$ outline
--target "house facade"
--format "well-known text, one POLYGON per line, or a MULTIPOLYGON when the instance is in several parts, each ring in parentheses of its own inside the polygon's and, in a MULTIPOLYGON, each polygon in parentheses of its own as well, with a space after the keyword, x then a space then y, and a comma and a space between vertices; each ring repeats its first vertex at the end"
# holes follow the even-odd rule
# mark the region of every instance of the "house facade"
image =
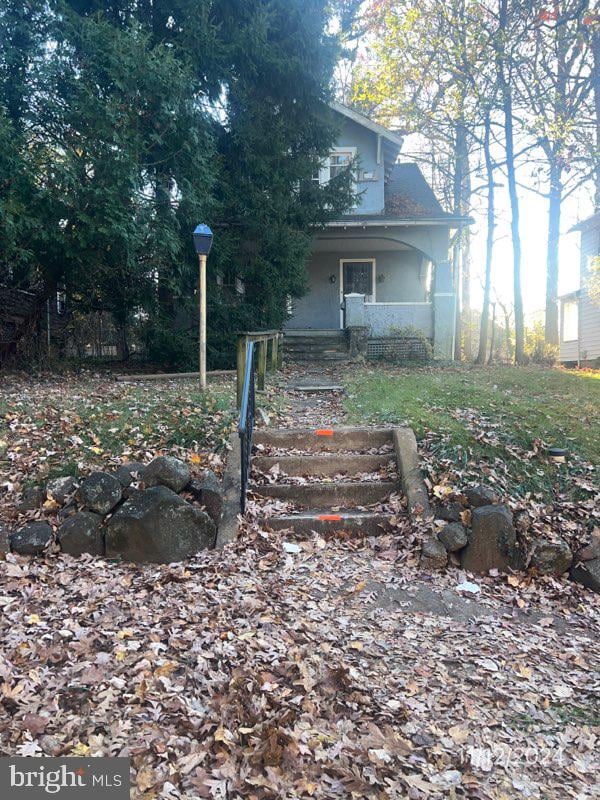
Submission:
POLYGON ((592 363, 600 358, 600 298, 591 295, 590 279, 594 270, 600 271, 600 212, 577 224, 572 230, 580 233, 580 261, 579 265, 580 289, 560 297, 560 362, 567 364, 581 364, 592 363))
POLYGON ((339 117, 340 133, 337 143, 315 180, 326 182, 339 170, 351 166, 359 199, 354 209, 316 234, 308 267, 309 291, 304 297, 294 300, 286 330, 290 336, 342 331, 350 326, 365 329, 369 338, 387 337, 407 327, 416 328, 431 340, 435 359, 453 359, 456 304, 451 265, 448 258, 451 232, 469 220, 445 213, 416 163, 396 163, 403 143, 402 136, 381 126, 355 111, 335 103, 332 108, 339 117))

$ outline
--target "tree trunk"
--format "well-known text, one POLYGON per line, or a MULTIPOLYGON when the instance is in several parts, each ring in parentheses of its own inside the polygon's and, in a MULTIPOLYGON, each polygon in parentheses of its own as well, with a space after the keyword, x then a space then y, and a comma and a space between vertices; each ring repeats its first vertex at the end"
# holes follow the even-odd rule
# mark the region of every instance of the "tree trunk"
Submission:
POLYGON ((545 340, 549 345, 559 346, 558 285, 559 253, 559 242, 562 195, 561 168, 554 157, 550 165, 550 183, 548 229, 545 323, 545 340))
POLYGON ((481 322, 479 347, 476 364, 485 364, 488 338, 492 264, 495 226, 494 168, 490 151, 490 131, 491 125, 489 111, 485 119, 484 148, 487 182, 487 229, 485 274, 484 295, 481 322))
MULTIPOLYGON (((492 316, 491 337, 490 350, 489 354, 488 365, 492 365, 493 361, 495 343, 496 327, 496 303, 492 303, 492 316)), ((485 358, 485 351, 484 356, 485 358)))
MULTIPOLYGON (((455 335, 455 359, 460 361, 463 353, 462 343, 463 335, 463 316, 469 312, 470 290, 469 242, 467 232, 459 231, 456 238, 453 261, 454 271, 454 289, 458 299, 460 295, 460 308, 457 309, 455 335)), ((453 186, 453 210, 455 215, 460 216, 469 212, 471 187, 468 148, 468 136, 467 127, 460 118, 456 125, 454 145, 455 172, 453 186)))
POLYGON ((514 144, 512 96, 512 88, 506 76, 506 58, 504 41, 507 35, 508 23, 508 0, 500 0, 499 20, 500 38, 497 53, 498 76, 502 97, 502 105, 504 117, 506 161, 508 185, 511 209, 511 233, 513 252, 513 276, 515 331, 515 363, 520 364, 525 363, 524 346, 524 322, 521 279, 521 248, 519 214, 519 202, 517 190, 514 144))
MULTIPOLYGON (((461 255, 462 309, 462 319, 463 349, 465 360, 472 361, 472 343, 470 293, 470 232, 468 228, 463 228, 460 233, 461 255)), ((471 182, 468 147, 468 137, 467 128, 462 120, 457 126, 457 157, 460 162, 459 213, 463 215, 469 214, 471 197, 471 182)))
POLYGON ((600 212, 600 26, 596 25, 592 34, 592 53, 593 57, 592 66, 592 84, 594 88, 595 133, 595 140, 596 150, 594 162, 594 207, 596 212, 600 212))

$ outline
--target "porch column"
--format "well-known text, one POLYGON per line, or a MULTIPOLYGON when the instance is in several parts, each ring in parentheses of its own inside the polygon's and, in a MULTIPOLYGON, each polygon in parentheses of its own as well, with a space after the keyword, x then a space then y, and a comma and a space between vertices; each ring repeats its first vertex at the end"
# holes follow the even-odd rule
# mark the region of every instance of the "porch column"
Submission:
POLYGON ((453 360, 454 354, 455 321, 456 309, 456 297, 453 288, 451 264, 448 260, 436 263, 434 281, 433 309, 434 317, 434 359, 439 360, 453 360))
POLYGON ((361 361, 365 358, 367 353, 368 329, 365 325, 365 295, 358 293, 350 293, 344 296, 345 308, 345 330, 350 358, 361 361))

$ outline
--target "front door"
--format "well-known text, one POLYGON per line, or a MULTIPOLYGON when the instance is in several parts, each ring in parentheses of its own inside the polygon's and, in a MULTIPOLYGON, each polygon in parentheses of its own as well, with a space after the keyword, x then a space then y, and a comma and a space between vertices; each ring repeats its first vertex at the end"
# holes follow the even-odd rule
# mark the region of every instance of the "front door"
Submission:
MULTIPOLYGON (((375 259, 341 259, 341 302, 346 294, 357 293, 365 295, 365 302, 374 302, 374 297, 375 259)), ((341 325, 343 328, 343 315, 341 325)))

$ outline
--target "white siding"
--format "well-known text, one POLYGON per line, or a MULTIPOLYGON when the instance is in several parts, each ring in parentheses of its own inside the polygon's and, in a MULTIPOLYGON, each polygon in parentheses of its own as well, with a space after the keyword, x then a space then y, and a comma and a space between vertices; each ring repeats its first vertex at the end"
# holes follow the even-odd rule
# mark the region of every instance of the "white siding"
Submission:
POLYGON ((580 303, 580 356, 582 360, 589 361, 600 357, 600 305, 591 301, 586 289, 588 264, 590 258, 600 255, 600 224, 582 232, 581 243, 581 285, 582 289, 580 303))

